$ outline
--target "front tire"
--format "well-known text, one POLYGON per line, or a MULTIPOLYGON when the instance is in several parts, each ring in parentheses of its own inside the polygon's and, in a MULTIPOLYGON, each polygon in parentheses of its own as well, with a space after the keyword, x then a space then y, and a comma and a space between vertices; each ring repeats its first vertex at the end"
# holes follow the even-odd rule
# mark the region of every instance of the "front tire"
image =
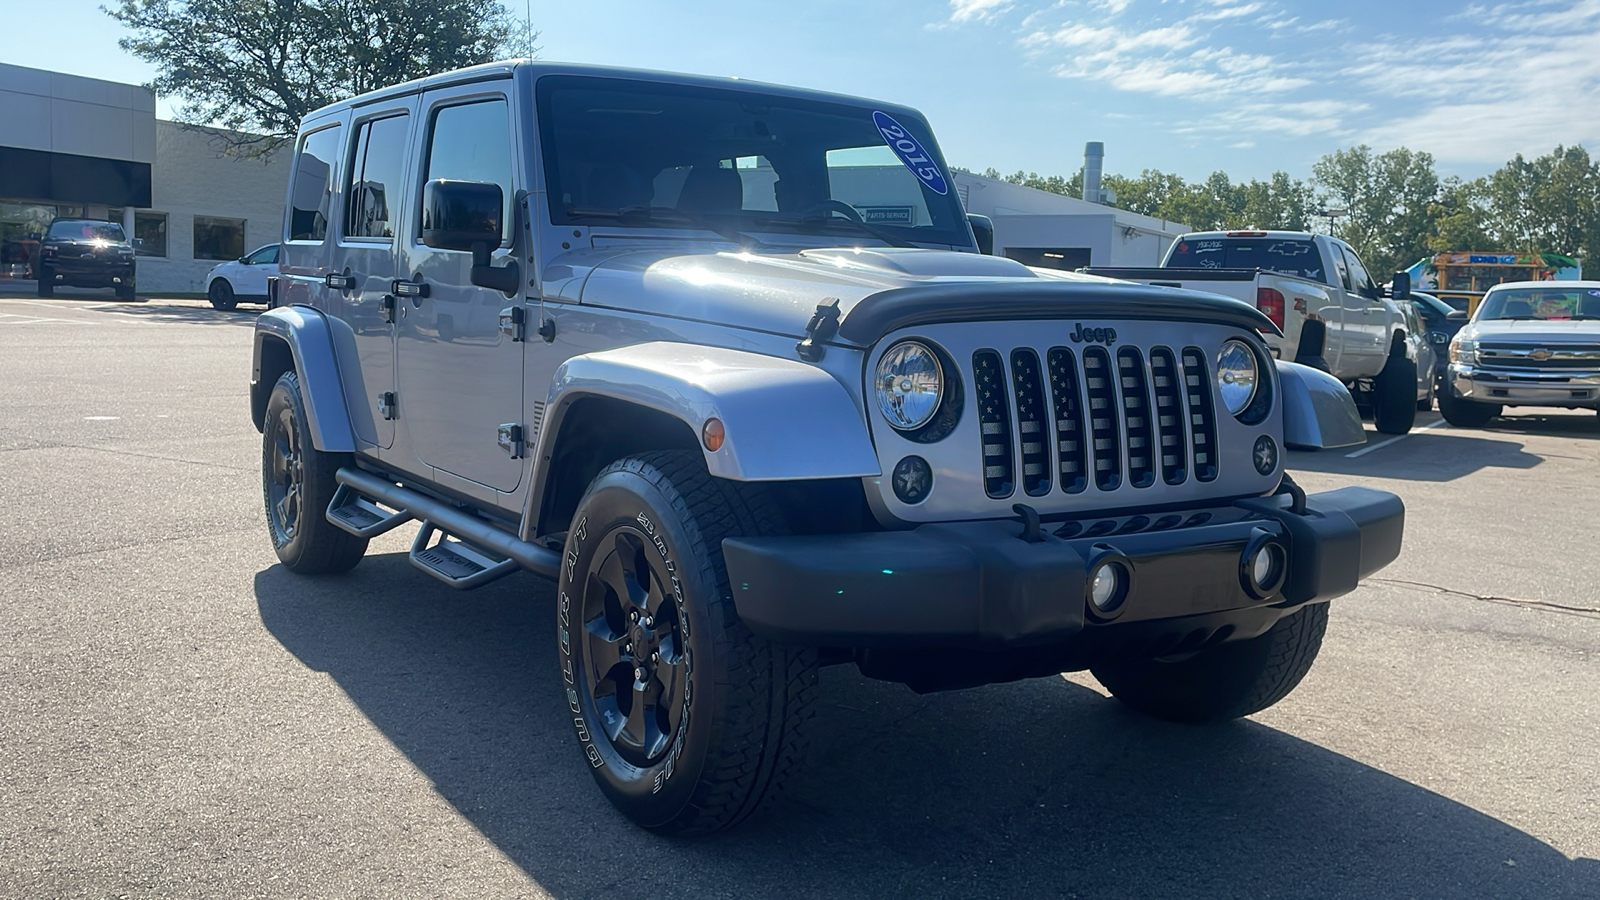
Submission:
POLYGON ((116 286, 115 289, 116 296, 119 300, 126 301, 132 301, 136 300, 136 285, 130 280, 116 286))
POLYGON ((208 299, 213 308, 220 311, 231 311, 236 308, 238 301, 230 283, 219 277, 213 281, 208 289, 208 299))
POLYGON ((597 476, 578 505, 567 540, 557 602, 558 646, 565 688, 563 701, 571 711, 578 741, 597 784, 614 805, 637 824, 662 833, 705 833, 736 824, 770 803, 799 760, 816 693, 818 659, 814 649, 786 647, 757 638, 738 620, 720 549, 724 536, 781 533, 783 526, 776 509, 752 488, 711 477, 698 451, 660 451, 614 462, 597 476))
POLYGON ((280 377, 268 400, 263 429, 263 489, 269 535, 280 561, 291 571, 306 575, 348 572, 364 555, 369 541, 348 533, 328 521, 325 514, 337 486, 335 474, 340 467, 352 464, 350 454, 322 452, 313 447, 297 374, 291 370, 280 377))
POLYGON ((1456 397, 1448 385, 1439 396, 1439 410, 1444 419, 1454 427, 1481 428, 1503 411, 1503 405, 1478 402, 1456 397))
POLYGON ((1404 355, 1391 355, 1382 371, 1374 381, 1373 413, 1376 431, 1386 434, 1407 434, 1413 426, 1418 409, 1417 392, 1417 372, 1415 362, 1404 355))
POLYGON ((42 297, 52 297, 54 293, 54 284, 55 274, 49 266, 42 263, 37 266, 38 295, 42 297))
POLYGON ((1328 617, 1328 603, 1308 605, 1278 621, 1270 630, 1255 638, 1222 644, 1177 660, 1141 659, 1093 668, 1091 673, 1121 702, 1148 715, 1172 721, 1191 723, 1215 722, 1243 717, 1267 708, 1287 696, 1305 676, 1319 652, 1328 617))

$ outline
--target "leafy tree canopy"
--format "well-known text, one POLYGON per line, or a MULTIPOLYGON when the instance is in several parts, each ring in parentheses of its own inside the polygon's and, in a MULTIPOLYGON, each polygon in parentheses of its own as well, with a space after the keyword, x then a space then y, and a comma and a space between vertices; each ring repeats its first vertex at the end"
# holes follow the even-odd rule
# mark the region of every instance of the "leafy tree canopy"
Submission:
POLYGON ((495 0, 119 0, 103 10, 133 31, 119 43, 123 49, 156 66, 158 74, 149 87, 181 101, 179 119, 190 124, 219 126, 243 133, 234 144, 237 151, 264 154, 291 139, 304 115, 329 103, 370 90, 445 71, 516 55, 532 55, 537 34, 528 32, 495 0))

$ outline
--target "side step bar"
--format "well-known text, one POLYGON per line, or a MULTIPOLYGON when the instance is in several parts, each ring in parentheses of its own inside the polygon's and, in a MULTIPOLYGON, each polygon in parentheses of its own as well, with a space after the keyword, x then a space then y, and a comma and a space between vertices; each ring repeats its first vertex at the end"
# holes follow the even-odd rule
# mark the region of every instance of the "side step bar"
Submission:
POLYGON ((325 515, 331 523, 360 538, 373 538, 413 519, 413 514, 403 510, 393 513, 381 508, 346 484, 340 483, 325 515))
POLYGON ((354 467, 343 467, 335 474, 342 491, 346 488, 422 521, 422 528, 412 549, 412 561, 424 570, 457 588, 471 588, 508 573, 515 566, 553 580, 560 576, 561 551, 521 540, 481 518, 455 506, 393 483, 354 467), (443 539, 432 547, 426 545, 436 531, 459 538, 457 542, 443 539))

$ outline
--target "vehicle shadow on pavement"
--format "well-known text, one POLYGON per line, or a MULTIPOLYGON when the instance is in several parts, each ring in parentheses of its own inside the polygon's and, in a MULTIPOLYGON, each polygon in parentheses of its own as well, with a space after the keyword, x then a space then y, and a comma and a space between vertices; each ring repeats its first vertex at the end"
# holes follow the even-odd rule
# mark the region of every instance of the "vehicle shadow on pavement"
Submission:
POLYGON ((616 896, 763 897, 1347 896, 1589 898, 1600 895, 1600 863, 1571 859, 1515 827, 1386 773, 1250 720, 1209 728, 1175 726, 1139 717, 1093 691, 1057 678, 922 697, 899 686, 866 680, 848 666, 825 670, 810 759, 776 809, 728 835, 699 840, 665 839, 631 826, 595 789, 571 731, 557 671, 550 586, 519 576, 471 593, 456 594, 414 569, 402 554, 371 556, 348 578, 304 579, 275 566, 255 576, 256 598, 265 627, 306 666, 327 674, 457 810, 541 887, 558 897, 616 896))
POLYGON ((1600 417, 1590 411, 1579 415, 1517 415, 1514 409, 1509 417, 1493 419, 1481 430, 1492 433, 1571 438, 1587 440, 1600 440, 1600 417))
POLYGON ((1416 481, 1447 482, 1463 478, 1487 468, 1530 470, 1544 462, 1544 457, 1529 452, 1515 440, 1471 436, 1474 432, 1454 432, 1414 431, 1404 440, 1355 458, 1346 455, 1362 447, 1315 451, 1290 451, 1285 457, 1285 467, 1291 473, 1302 471, 1360 475, 1380 474, 1384 477, 1416 481))
POLYGON ((95 311, 128 316, 188 324, 253 326, 261 311, 253 309, 248 310, 220 311, 213 308, 163 303, 158 300, 145 303, 103 307, 95 311))

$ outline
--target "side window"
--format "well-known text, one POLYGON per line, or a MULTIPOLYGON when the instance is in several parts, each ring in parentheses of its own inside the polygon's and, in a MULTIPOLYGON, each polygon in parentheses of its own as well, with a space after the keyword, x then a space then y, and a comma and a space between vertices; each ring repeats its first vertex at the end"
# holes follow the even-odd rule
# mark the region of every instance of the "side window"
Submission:
POLYGON ((1353 291, 1349 270, 1342 249, 1336 245, 1332 245, 1332 257, 1339 281, 1344 290, 1353 291))
POLYGON ((292 182, 291 206, 287 239, 291 241, 323 241, 327 233, 336 164, 339 154, 342 128, 336 125, 307 135, 302 141, 292 182))
POLYGON ((503 98, 441 108, 434 114, 430 127, 427 163, 422 181, 447 179, 493 183, 500 186, 503 197, 503 219, 507 239, 511 238, 512 206, 515 200, 512 182, 511 136, 508 105, 503 98))
POLYGON ((402 191, 410 116, 402 114, 365 122, 358 126, 355 149, 347 182, 346 197, 347 209, 344 233, 348 238, 389 240, 393 238, 402 191))
POLYGON ((1354 253, 1346 250, 1345 254, 1350 271, 1351 290, 1368 297, 1377 297, 1377 289, 1364 267, 1354 253))

